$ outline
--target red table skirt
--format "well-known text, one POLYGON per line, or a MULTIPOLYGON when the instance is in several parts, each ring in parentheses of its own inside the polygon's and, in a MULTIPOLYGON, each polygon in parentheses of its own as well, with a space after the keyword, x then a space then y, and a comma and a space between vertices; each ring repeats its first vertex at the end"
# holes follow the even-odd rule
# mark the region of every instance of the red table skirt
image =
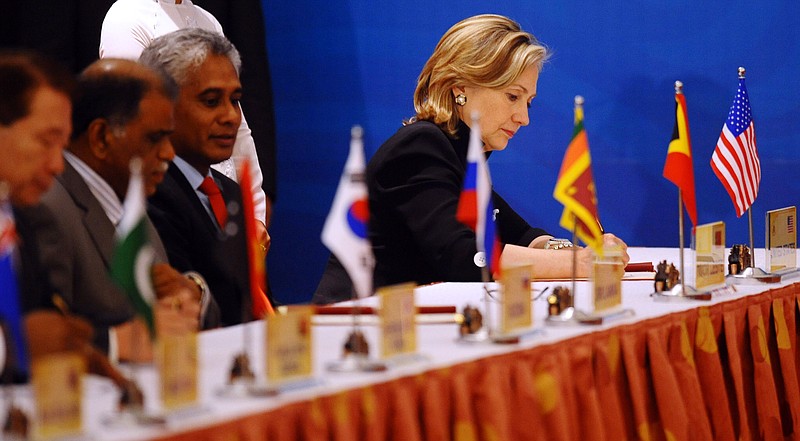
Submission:
POLYGON ((800 439, 800 387, 798 381, 800 358, 797 343, 800 297, 800 283, 752 296, 665 316, 504 355, 486 358, 384 383, 288 405, 279 409, 161 438, 172 440, 212 441, 379 440, 628 440, 773 440, 800 439))

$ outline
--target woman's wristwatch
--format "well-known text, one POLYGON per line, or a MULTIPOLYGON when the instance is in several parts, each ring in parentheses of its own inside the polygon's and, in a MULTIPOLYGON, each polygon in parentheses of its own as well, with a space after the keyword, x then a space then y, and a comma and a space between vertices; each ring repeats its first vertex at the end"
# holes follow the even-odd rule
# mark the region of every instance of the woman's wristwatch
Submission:
POLYGON ((568 239, 552 238, 547 241, 543 249, 558 250, 573 247, 573 243, 568 239))

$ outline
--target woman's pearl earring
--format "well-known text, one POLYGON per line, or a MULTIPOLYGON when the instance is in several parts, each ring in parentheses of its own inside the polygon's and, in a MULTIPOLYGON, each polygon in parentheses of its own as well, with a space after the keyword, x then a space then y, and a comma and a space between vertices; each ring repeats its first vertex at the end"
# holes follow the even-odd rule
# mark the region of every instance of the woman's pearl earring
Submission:
POLYGON ((467 101, 467 97, 462 93, 463 94, 459 94, 455 97, 455 101, 457 105, 463 106, 465 105, 467 101))

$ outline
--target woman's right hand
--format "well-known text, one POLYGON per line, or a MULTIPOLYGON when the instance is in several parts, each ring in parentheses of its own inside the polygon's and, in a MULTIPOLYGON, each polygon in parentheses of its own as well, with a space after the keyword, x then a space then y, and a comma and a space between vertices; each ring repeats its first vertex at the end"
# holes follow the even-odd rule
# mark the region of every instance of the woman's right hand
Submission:
MULTIPOLYGON (((591 276, 592 266, 595 260, 595 255, 594 250, 588 247, 578 249, 577 254, 577 262, 576 277, 585 277, 587 278, 591 276)), ((604 247, 618 247, 622 254, 622 268, 629 262, 630 258, 627 252, 627 245, 620 239, 614 235, 606 232, 603 236, 604 247)), ((570 249, 558 250, 563 251, 570 249)))

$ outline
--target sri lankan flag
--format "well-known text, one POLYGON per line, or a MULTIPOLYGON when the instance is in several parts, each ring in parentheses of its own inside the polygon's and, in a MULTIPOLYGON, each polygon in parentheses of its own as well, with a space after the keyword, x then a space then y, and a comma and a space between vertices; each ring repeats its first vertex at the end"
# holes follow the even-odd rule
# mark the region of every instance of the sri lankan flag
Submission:
POLYGON ((597 197, 591 167, 591 161, 587 135, 584 128, 583 119, 582 97, 578 96, 575 99, 575 127, 572 138, 564 157, 554 192, 554 198, 565 206, 560 221, 561 226, 570 231, 574 231, 576 236, 588 246, 592 247, 598 255, 602 253, 602 233, 597 218, 597 197))
POLYGON ((697 226, 695 187, 688 119, 684 94, 678 89, 675 94, 676 108, 676 118, 672 136, 669 146, 666 160, 663 171, 663 176, 678 187, 686 210, 693 225, 697 226))

